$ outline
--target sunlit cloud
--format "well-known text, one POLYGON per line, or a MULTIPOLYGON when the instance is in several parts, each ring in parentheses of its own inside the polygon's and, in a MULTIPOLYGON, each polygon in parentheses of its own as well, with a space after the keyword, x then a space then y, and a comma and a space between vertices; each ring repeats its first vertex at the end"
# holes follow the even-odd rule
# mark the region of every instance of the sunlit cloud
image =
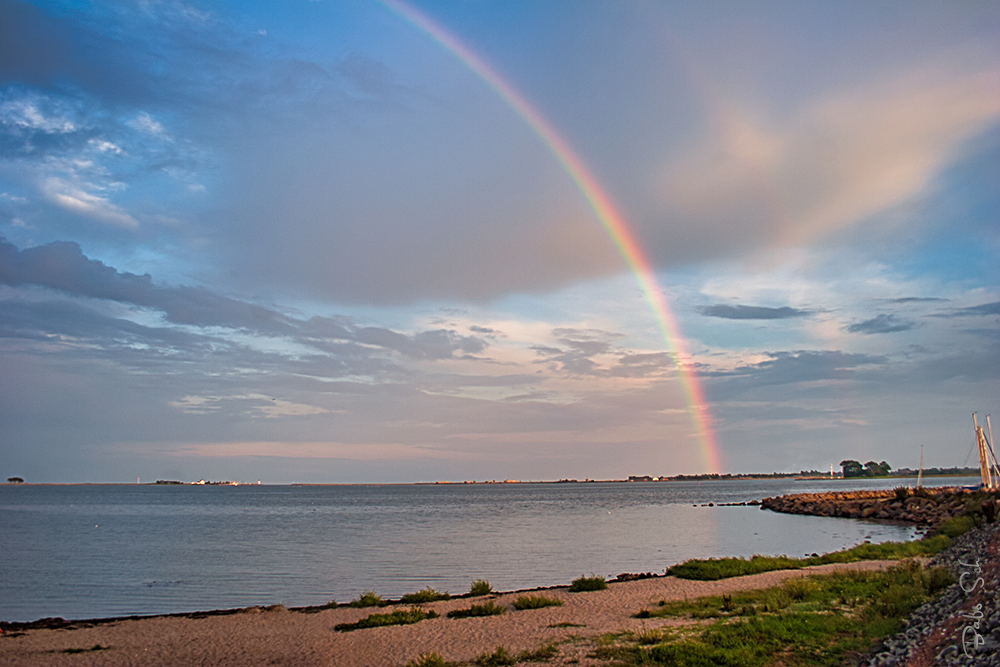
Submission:
POLYGON ((138 221, 120 207, 112 203, 109 198, 99 196, 87 191, 82 187, 60 178, 49 177, 41 185, 41 189, 46 198, 54 204, 67 211, 104 223, 130 229, 136 229, 139 225, 138 221))
POLYGON ((724 116, 719 131, 710 132, 708 144, 674 162, 664 174, 660 191, 665 205, 679 214, 685 225, 705 225, 710 229, 747 226, 760 232, 759 242, 798 246, 933 192, 934 179, 966 149, 966 142, 998 122, 1000 108, 1000 71, 969 73, 935 65, 865 87, 816 99, 771 128, 734 111, 724 116))

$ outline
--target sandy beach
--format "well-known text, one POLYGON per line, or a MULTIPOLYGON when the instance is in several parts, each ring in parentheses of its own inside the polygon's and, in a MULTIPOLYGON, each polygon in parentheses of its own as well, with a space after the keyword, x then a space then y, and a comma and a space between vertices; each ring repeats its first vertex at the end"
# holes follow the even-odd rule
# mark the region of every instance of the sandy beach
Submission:
POLYGON ((449 661, 468 661, 501 645, 513 652, 536 649, 550 642, 559 642, 559 653, 549 664, 602 665, 588 656, 594 638, 603 634, 653 629, 677 623, 666 619, 633 619, 635 613, 658 602, 770 587, 790 578, 845 569, 882 569, 895 561, 871 561, 766 573, 712 582, 690 581, 667 576, 610 584, 608 590, 570 594, 567 587, 545 589, 543 595, 562 599, 565 605, 513 612, 509 606, 520 593, 499 593, 491 597, 509 610, 501 616, 459 619, 446 618, 447 611, 465 608, 486 598, 462 598, 420 605, 442 616, 412 625, 375 628, 344 632, 333 631, 334 625, 356 621, 374 612, 395 609, 358 609, 345 606, 308 612, 275 608, 252 608, 229 614, 193 618, 189 616, 160 616, 137 619, 74 623, 65 628, 8 628, 0 638, 0 664, 12 667, 43 667, 49 665, 140 666, 278 665, 356 667, 399 667, 425 653, 436 652, 449 661), (70 653, 66 650, 92 649, 96 646, 107 648, 70 653))

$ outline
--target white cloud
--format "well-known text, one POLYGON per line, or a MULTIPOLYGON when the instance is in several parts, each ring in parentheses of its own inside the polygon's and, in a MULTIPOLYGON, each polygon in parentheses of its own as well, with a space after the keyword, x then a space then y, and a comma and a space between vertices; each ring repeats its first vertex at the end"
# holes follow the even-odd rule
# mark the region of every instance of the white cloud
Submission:
POLYGON ((41 189, 48 200, 63 209, 95 220, 116 226, 132 229, 138 228, 138 221, 121 208, 112 203, 106 198, 89 193, 82 188, 64 179, 53 177, 45 180, 42 185, 41 189))
POLYGON ((155 136, 165 136, 165 130, 162 124, 155 120, 152 116, 144 111, 126 123, 134 129, 142 131, 155 136))
POLYGON ((40 107, 40 99, 30 98, 19 98, 0 103, 0 120, 4 124, 27 129, 40 130, 44 132, 57 134, 72 132, 78 128, 69 118, 56 114, 46 114, 40 107))

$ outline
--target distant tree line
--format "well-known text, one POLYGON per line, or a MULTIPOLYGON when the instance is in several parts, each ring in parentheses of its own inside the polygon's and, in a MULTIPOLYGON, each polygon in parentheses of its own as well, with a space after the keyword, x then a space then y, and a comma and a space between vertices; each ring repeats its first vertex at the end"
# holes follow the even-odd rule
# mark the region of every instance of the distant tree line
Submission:
POLYGON ((697 474, 687 475, 681 474, 669 477, 664 476, 659 479, 662 481, 697 481, 718 480, 741 479, 761 479, 784 478, 803 476, 825 476, 829 473, 815 470, 804 470, 797 473, 783 472, 759 473, 725 473, 697 474))
MULTIPOLYGON (((923 476, 976 476, 980 474, 979 468, 961 467, 944 468, 934 467, 923 469, 923 476)), ((891 474, 901 476, 910 476, 918 474, 918 471, 907 468, 902 468, 895 471, 891 474)))
POLYGON ((24 483, 24 479, 20 477, 14 476, 16 477, 11 477, 7 478, 7 482, 13 484, 17 484, 24 483))
POLYGON ((839 465, 842 467, 844 478, 872 477, 884 477, 889 475, 892 467, 885 461, 878 462, 870 461, 863 465, 859 462, 855 460, 842 460, 839 465))

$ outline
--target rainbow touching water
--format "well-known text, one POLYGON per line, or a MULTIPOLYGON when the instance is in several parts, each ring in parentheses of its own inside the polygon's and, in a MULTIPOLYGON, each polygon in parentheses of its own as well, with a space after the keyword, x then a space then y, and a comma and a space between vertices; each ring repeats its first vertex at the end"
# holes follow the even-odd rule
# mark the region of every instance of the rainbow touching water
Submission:
POLYGON ((698 378, 677 325, 662 289, 657 283, 652 267, 628 224, 582 161, 546 120, 525 98, 452 34, 415 9, 398 0, 379 0, 387 7, 407 22, 415 26, 457 57, 461 62, 495 91, 511 109, 515 111, 541 140, 577 186, 637 280, 663 334, 666 345, 674 360, 683 389, 690 417, 700 442, 703 462, 711 472, 720 472, 719 456, 708 407, 698 378))

